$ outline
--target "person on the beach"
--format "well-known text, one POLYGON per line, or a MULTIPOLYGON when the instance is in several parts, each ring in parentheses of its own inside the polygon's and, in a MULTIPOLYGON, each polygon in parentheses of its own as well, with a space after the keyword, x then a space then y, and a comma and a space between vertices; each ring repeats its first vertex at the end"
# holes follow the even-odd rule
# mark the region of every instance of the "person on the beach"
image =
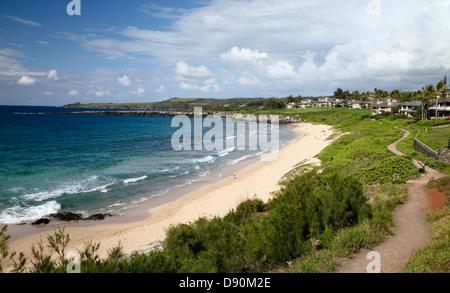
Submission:
POLYGON ((236 175, 233 175, 233 179, 237 179, 236 175))
POLYGON ((220 169, 219 174, 220 180, 222 177, 222 169, 221 171, 220 169))

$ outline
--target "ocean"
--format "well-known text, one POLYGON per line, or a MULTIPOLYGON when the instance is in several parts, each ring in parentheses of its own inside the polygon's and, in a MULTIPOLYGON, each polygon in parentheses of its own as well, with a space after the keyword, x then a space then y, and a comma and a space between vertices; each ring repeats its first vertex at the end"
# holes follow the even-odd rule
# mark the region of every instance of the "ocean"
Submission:
MULTIPOLYGON (((172 136, 179 128, 171 127, 172 117, 141 117, 86 115, 48 115, 43 112, 95 111, 103 109, 74 109, 50 107, 18 106, 0 106, 0 222, 9 224, 34 221, 53 213, 64 211, 79 213, 85 216, 96 213, 106 213, 117 214, 127 208, 152 197, 162 195, 174 189, 201 179, 211 172, 215 172, 227 164, 234 164, 247 158, 258 156, 261 150, 237 150, 233 148, 208 151, 175 151, 171 143, 172 136)), ((299 135, 291 131, 291 126, 279 125, 279 133, 281 146, 299 135)), ((236 135, 227 137, 224 129, 224 140, 236 139, 236 135)), ((247 127, 245 135, 248 137, 255 134, 247 127)), ((209 128, 204 128, 203 133, 207 132, 209 128)))

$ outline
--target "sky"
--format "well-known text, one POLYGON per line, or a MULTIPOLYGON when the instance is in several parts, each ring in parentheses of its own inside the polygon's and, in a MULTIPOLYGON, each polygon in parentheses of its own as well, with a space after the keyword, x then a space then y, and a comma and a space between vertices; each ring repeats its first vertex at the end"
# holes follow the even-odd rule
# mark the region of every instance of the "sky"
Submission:
POLYGON ((192 1, 168 0, 79 0, 80 15, 69 15, 67 8, 75 9, 70 0, 0 0, 0 105, 42 105, 59 106, 75 102, 88 103, 99 102, 157 102, 174 97, 189 98, 279 97, 332 95, 336 89, 367 91, 375 89, 412 91, 428 84, 435 84, 450 72, 450 0, 313 0, 196 0, 192 1))

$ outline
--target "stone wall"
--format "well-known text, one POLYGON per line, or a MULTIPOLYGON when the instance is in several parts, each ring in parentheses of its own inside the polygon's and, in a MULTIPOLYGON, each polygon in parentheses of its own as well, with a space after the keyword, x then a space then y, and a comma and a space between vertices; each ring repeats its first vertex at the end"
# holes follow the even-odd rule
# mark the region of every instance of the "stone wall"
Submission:
POLYGON ((438 156, 439 160, 444 161, 445 163, 450 165, 450 149, 446 148, 441 148, 440 150, 439 148, 438 156))
POLYGON ((428 157, 433 158, 437 160, 440 160, 446 163, 446 164, 450 164, 450 150, 447 148, 440 148, 438 152, 428 146, 419 140, 417 138, 418 135, 420 131, 419 131, 416 136, 414 140, 413 148, 414 150, 423 154, 428 157))

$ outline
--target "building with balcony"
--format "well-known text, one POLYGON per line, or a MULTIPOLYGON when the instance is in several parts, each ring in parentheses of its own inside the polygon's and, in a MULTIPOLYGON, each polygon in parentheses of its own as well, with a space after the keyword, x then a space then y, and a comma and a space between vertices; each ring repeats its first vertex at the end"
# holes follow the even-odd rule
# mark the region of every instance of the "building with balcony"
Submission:
MULTIPOLYGON (((434 100, 432 104, 428 109, 428 115, 429 119, 435 119, 437 114, 437 118, 441 119, 445 119, 449 117, 450 117, 450 98, 439 98, 434 100)), ((445 92, 448 93, 448 91, 445 92)))

